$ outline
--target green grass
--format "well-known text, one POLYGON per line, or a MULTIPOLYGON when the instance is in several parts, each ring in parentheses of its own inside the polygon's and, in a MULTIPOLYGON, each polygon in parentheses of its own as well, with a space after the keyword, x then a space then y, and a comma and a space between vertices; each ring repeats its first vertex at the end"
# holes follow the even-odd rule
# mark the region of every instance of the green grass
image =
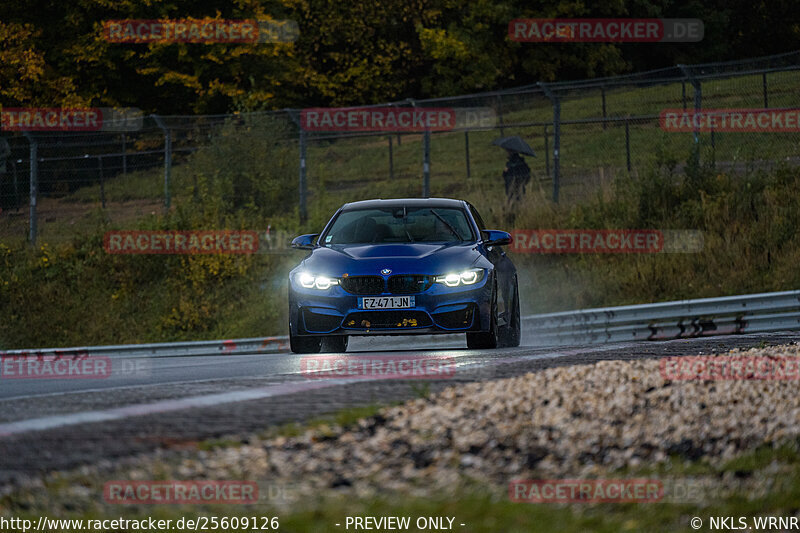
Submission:
POLYGON ((324 415, 302 422, 291 422, 270 428, 258 436, 266 439, 278 437, 295 437, 300 435, 311 428, 324 433, 326 429, 335 426, 343 428, 348 428, 352 426, 362 419, 376 415, 380 410, 388 405, 397 405, 402 402, 397 402, 390 404, 379 404, 375 403, 362 406, 340 409, 332 413, 324 415))

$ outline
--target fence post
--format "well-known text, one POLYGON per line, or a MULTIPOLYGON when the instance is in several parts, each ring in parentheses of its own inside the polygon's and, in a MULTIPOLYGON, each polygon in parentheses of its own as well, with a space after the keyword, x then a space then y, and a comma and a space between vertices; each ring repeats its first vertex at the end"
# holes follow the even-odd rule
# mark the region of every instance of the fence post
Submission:
POLYGON ((712 168, 716 169, 715 168, 715 131, 712 127, 710 134, 711 139, 712 155, 712 168))
POLYGON ((767 81, 766 72, 763 72, 762 75, 763 98, 764 100, 764 108, 767 109, 768 107, 768 98, 767 81))
POLYGON ((10 162, 12 167, 13 177, 14 201, 15 211, 16 213, 19 209, 20 202, 19 201, 18 178, 17 166, 15 160, 11 159, 10 162))
POLYGON ((299 149, 300 155, 299 182, 299 217, 301 223, 305 223, 307 219, 307 186, 306 163, 306 148, 307 150, 306 133, 301 124, 299 127, 299 149))
MULTIPOLYGON (((700 113, 702 106, 702 87, 700 81, 693 76, 690 70, 690 68, 682 64, 677 65, 694 88, 694 110, 695 114, 700 113)), ((700 136, 698 127, 695 125, 693 134, 694 138, 695 148, 694 152, 695 164, 699 165, 699 150, 700 136)))
POLYGON ((394 177, 393 160, 393 139, 391 135, 389 135, 388 138, 389 158, 389 162, 390 178, 392 181, 394 177))
POLYGON ((601 86, 602 108, 602 116, 604 120, 603 121, 602 126, 604 130, 607 128, 607 123, 605 119, 607 118, 606 105, 606 95, 605 86, 601 86))
POLYGON ((104 178, 102 162, 102 155, 99 155, 97 159, 98 161, 98 167, 100 183, 100 192, 101 202, 102 208, 106 209, 106 201, 104 189, 104 178))
POLYGON ((426 129, 424 133, 423 146, 423 188, 422 194, 423 198, 428 198, 430 195, 430 130, 426 129))
POLYGON ((554 131, 553 154, 553 203, 559 203, 560 156, 559 152, 560 146, 560 117, 561 107, 559 97, 554 94, 545 83, 537 82, 545 94, 551 101, 553 105, 553 123, 554 131))
POLYGON ((165 144, 164 148, 165 156, 164 183, 164 194, 165 208, 169 209, 171 201, 170 194, 171 170, 171 135, 170 131, 166 126, 161 117, 154 114, 150 116, 155 120, 158 127, 164 132, 165 138, 165 144))
POLYGON ((122 136, 122 165, 123 175, 126 176, 127 174, 127 156, 126 152, 127 136, 123 131, 122 136))
POLYGON ((498 92, 496 95, 498 103, 498 118, 499 120, 501 137, 504 137, 504 123, 503 116, 502 97, 498 92))
POLYGON ((629 173, 631 170, 631 159, 630 142, 629 121, 629 117, 626 116, 625 121, 625 132, 626 154, 627 169, 629 173))
POLYGON ((684 112, 686 109, 686 88, 685 81, 681 81, 682 89, 682 105, 684 112))
POLYGON ((465 152, 466 170, 467 178, 468 180, 471 176, 470 162, 469 143, 468 131, 465 131, 465 152))
POLYGON ((548 132, 549 124, 545 124, 544 128, 545 155, 546 169, 546 175, 550 178, 550 163, 549 140, 549 134, 548 132))
POLYGON ((37 197, 38 191, 37 187, 38 177, 38 142, 33 134, 24 131, 24 135, 28 140, 30 144, 30 189, 29 212, 29 241, 31 245, 35 247, 37 238, 37 197))

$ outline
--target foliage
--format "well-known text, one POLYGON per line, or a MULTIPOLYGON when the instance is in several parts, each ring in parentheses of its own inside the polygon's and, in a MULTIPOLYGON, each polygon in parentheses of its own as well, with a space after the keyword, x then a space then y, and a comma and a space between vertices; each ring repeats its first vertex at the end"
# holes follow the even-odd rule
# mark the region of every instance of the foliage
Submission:
POLYGON ((47 0, 5 0, 0 10, 0 95, 4 106, 41 106, 78 105, 131 106, 162 114, 221 113, 228 111, 328 105, 356 105, 408 98, 424 98, 490 90, 529 83, 610 75, 673 65, 750 57, 800 48, 800 30, 794 22, 794 4, 789 0, 758 4, 736 0, 664 0, 654 3, 641 0, 616 0, 602 4, 583 1, 546 0, 533 4, 520 0, 402 0, 337 2, 330 0, 240 0, 224 4, 198 0, 176 0, 171 2, 90 0, 57 3, 47 0), (703 19, 706 37, 702 43, 667 44, 515 43, 507 37, 509 20, 527 17, 598 18, 657 17, 703 19), (202 44, 180 43, 123 44, 105 41, 101 23, 113 19, 296 19, 301 34, 295 43, 245 44, 202 44))

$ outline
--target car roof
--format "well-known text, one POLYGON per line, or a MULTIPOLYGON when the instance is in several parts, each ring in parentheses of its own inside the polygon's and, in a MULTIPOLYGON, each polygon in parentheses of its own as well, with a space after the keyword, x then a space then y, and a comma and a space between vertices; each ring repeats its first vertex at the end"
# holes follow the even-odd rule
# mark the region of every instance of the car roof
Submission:
POLYGON ((342 208, 343 211, 349 210, 369 208, 402 207, 402 206, 417 207, 440 207, 463 208, 466 203, 461 200, 445 198, 399 198, 397 199, 375 199, 359 201, 345 204, 342 208))

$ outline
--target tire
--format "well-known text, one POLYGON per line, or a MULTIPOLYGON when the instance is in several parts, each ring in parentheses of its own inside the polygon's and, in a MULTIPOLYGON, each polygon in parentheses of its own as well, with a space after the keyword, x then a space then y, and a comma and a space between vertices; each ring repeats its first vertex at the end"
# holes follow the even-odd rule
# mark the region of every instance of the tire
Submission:
POLYGON ((521 324, 520 307, 518 285, 516 278, 515 277, 514 292, 514 303, 512 307, 512 315, 507 327, 508 329, 504 344, 505 347, 517 347, 520 345, 521 337, 521 324))
POLYGON ((499 345, 499 335, 496 316, 497 316, 497 287, 495 281, 492 296, 492 301, 490 311, 490 328, 488 332, 468 332, 466 335, 468 349, 496 349, 499 345))
POLYGON ((341 353, 346 352, 348 341, 348 336, 344 335, 338 336, 327 336, 321 338, 321 346, 320 351, 323 353, 341 353))
POLYGON ((322 338, 317 336, 305 336, 301 337, 292 335, 290 330, 289 340, 290 338, 290 348, 293 353, 301 354, 318 353, 321 351, 322 338))

